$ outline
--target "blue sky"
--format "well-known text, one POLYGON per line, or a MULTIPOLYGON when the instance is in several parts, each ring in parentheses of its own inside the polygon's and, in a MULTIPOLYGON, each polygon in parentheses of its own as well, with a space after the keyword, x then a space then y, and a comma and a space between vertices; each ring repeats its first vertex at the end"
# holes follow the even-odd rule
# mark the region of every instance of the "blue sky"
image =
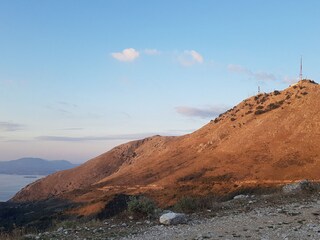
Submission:
POLYGON ((66 159, 75 162, 82 162, 100 154, 121 143, 155 134, 168 135, 179 135, 191 132, 207 123, 217 115, 257 92, 258 84, 264 92, 285 88, 298 78, 300 55, 304 60, 304 76, 319 81, 320 31, 319 1, 284 0, 280 1, 244 0, 204 1, 136 1, 112 0, 108 1, 58 0, 36 1, 0 0, 0 160, 7 160, 30 156, 52 159, 66 159))

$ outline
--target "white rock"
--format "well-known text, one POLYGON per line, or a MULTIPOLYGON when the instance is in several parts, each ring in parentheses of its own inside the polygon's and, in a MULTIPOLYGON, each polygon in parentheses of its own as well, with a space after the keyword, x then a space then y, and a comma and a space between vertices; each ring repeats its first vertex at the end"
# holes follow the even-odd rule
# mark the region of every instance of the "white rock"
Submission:
POLYGON ((161 224, 168 225, 170 225, 183 224, 187 222, 187 218, 185 214, 179 213, 170 212, 162 215, 159 220, 161 224))
POLYGON ((241 194, 242 195, 238 195, 233 198, 233 199, 237 200, 235 199, 244 199, 249 198, 249 195, 245 195, 241 194))

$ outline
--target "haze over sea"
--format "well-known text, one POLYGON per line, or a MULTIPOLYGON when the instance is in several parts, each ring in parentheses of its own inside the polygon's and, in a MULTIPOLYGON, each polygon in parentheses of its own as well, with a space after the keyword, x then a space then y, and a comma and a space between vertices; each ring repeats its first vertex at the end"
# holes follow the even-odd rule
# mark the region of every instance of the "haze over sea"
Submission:
POLYGON ((21 189, 27 185, 43 177, 44 176, 36 175, 32 175, 32 177, 24 175, 14 175, 0 174, 0 202, 6 201, 10 199, 12 197, 21 189))

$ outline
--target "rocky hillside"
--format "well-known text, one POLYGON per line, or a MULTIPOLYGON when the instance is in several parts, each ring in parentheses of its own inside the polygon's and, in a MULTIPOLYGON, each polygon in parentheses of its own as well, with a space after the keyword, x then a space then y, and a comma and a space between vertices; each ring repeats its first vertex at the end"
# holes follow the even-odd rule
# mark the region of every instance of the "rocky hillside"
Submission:
POLYGON ((112 196, 119 193, 132 194, 146 194, 153 198, 161 205, 170 205, 184 195, 227 194, 248 186, 252 187, 281 184, 307 178, 314 180, 320 180, 319 174, 320 166, 320 86, 313 81, 303 80, 297 84, 282 91, 275 91, 271 93, 264 93, 248 98, 192 134, 176 137, 168 137, 156 136, 121 145, 95 158, 76 168, 56 173, 49 176, 26 187, 15 196, 11 201, 20 202, 43 200, 54 197, 84 204, 72 212, 82 215, 88 215, 103 209, 112 196))

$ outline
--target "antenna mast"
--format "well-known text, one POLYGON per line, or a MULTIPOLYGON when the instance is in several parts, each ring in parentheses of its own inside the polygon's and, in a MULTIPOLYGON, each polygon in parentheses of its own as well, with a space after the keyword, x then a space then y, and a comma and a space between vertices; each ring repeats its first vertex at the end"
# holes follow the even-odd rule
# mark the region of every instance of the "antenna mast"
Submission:
POLYGON ((300 82, 303 78, 303 76, 302 72, 303 68, 302 67, 302 57, 301 55, 300 64, 300 76, 299 74, 300 82))

